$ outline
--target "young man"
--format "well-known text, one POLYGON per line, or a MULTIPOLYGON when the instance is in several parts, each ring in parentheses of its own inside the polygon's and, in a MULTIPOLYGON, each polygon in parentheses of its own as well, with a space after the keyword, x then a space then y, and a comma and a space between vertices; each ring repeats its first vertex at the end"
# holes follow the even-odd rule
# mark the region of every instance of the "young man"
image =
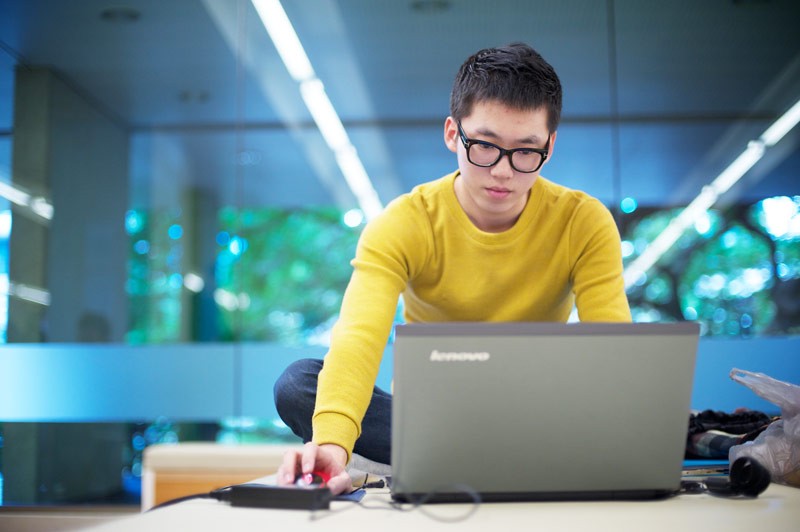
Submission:
POLYGON ((278 474, 278 483, 291 484, 297 474, 321 471, 331 476, 328 485, 335 494, 351 486, 345 467, 354 452, 376 462, 390 463, 391 396, 374 386, 400 294, 404 297, 406 322, 468 321, 567 321, 574 304, 581 321, 631 321, 630 312, 624 290, 619 233, 608 210, 597 200, 579 191, 571 190, 538 176, 542 166, 552 158, 561 110, 561 84, 554 70, 536 51, 521 43, 505 47, 482 50, 466 60, 457 75, 451 95, 450 114, 444 125, 444 144, 457 155, 458 171, 418 187, 393 201, 363 232, 353 263, 354 269, 324 362, 303 360, 291 365, 275 385, 275 402, 283 419, 307 444, 301 453, 288 452, 278 474))

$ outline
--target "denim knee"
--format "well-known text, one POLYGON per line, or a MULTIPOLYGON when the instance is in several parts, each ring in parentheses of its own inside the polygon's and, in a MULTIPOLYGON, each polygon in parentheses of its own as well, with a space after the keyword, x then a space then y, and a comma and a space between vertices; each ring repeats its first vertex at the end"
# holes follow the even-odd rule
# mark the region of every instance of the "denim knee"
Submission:
POLYGON ((313 411, 316 395, 317 377, 322 367, 322 360, 312 359, 301 359, 290 364, 276 381, 273 390, 276 409, 283 420, 291 427, 295 424, 287 422, 291 420, 297 420, 297 416, 308 419, 308 424, 313 411))
POLYGON ((309 381, 315 381, 318 374, 322 367, 322 361, 315 359, 302 359, 294 362, 289 365, 275 382, 274 389, 275 398, 277 403, 278 398, 290 397, 296 397, 298 393, 305 391, 310 383, 309 381))

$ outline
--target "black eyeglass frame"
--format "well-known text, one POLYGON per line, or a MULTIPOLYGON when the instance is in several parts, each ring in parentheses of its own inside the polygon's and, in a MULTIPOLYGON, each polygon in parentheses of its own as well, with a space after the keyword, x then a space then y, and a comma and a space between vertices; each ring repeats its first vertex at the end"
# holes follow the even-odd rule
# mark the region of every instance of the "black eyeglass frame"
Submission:
POLYGON ((539 170, 547 159, 549 155, 549 148, 552 135, 548 135, 548 139, 545 148, 521 148, 505 149, 490 142, 469 138, 464 131, 459 120, 457 124, 459 135, 466 152, 468 161, 472 164, 479 167, 491 167, 495 165, 505 156, 507 156, 510 164, 513 169, 521 173, 533 173, 539 170), (498 149, 499 154, 496 160, 489 164, 478 164, 471 160, 470 153, 470 148, 476 144, 488 146, 498 149), (513 154, 520 151, 534 152, 541 155, 541 159, 537 167, 531 170, 521 170, 516 167, 513 162, 513 154))

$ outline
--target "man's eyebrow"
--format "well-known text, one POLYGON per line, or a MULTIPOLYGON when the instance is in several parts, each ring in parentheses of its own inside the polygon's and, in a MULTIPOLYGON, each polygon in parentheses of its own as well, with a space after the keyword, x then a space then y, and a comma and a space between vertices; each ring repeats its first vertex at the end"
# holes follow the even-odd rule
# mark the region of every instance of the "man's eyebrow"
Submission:
MULTIPOLYGON (((534 134, 527 137, 521 138, 514 141, 514 145, 525 144, 538 144, 544 142, 542 138, 541 140, 537 135, 534 134)), ((492 139, 496 141, 500 139, 495 132, 488 128, 479 128, 476 130, 476 134, 492 139)))

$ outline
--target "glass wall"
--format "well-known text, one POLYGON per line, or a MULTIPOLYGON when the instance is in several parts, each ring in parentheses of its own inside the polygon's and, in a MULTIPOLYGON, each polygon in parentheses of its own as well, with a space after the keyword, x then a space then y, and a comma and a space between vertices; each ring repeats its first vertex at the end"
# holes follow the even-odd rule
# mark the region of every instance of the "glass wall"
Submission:
POLYGON ((552 158, 542 175, 600 198, 613 212, 620 228, 630 281, 629 296, 636 321, 698 320, 705 338, 748 339, 797 335, 800 325, 800 154, 797 127, 759 153, 759 159, 722 189, 713 184, 780 117, 800 99, 800 7, 794 2, 515 1, 282 0, 283 7, 308 57, 311 69, 300 73, 285 64, 269 29, 276 16, 251 0, 130 0, 109 5, 92 0, 5 0, 0 7, 0 340, 0 374, 27 384, 24 393, 41 398, 42 407, 31 411, 9 392, 0 408, 0 501, 7 504, 137 501, 143 448, 152 443, 182 441, 295 441, 264 406, 272 403, 270 377, 288 363, 283 353, 323 354, 351 271, 350 262, 361 229, 376 209, 417 185, 456 170, 456 160, 441 142, 451 83, 461 61, 478 49, 522 40, 533 45, 555 66, 565 87, 564 112, 552 158), (63 397, 45 383, 51 354, 77 368, 96 368, 107 382, 69 372, 64 382, 79 382, 86 400, 73 410, 48 409, 63 397), (202 381, 221 393, 223 403, 179 404, 189 385, 202 381), (686 221, 653 264, 640 271, 643 255, 677 220, 686 221), (117 399, 111 381, 142 408, 103 410, 117 399), (332 111, 343 126, 346 142, 333 140, 326 118, 332 111), (165 364, 177 369, 161 389, 149 381, 165 364), (705 209, 688 209, 704 191, 719 193, 705 209), (247 372, 254 360, 266 373, 247 372))

